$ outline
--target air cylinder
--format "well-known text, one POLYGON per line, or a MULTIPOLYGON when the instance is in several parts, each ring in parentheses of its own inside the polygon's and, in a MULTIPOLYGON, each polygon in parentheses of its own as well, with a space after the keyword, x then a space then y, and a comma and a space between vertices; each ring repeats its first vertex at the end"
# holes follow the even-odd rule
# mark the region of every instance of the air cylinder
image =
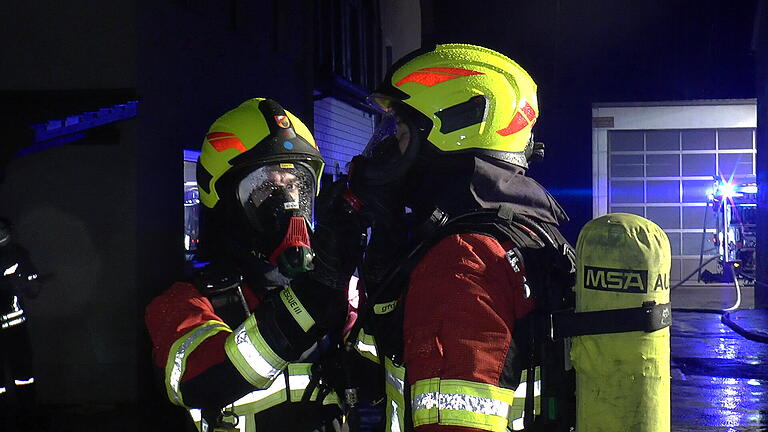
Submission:
MULTIPOLYGON (((670 328, 666 327, 655 331, 637 331, 579 336, 573 338, 570 356, 576 372, 576 399, 577 409, 576 430, 580 432, 670 432, 670 328)), ((636 215, 623 213, 611 213, 588 222, 581 231, 577 241, 576 313, 620 309, 638 308, 644 305, 669 303, 671 254, 669 238, 654 222, 636 215)))

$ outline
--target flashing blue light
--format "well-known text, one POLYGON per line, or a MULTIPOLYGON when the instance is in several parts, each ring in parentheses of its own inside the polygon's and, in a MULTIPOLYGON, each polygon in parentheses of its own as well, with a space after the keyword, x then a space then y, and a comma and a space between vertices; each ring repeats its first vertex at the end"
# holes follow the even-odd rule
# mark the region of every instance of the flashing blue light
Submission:
POLYGON ((707 190, 707 195, 710 200, 717 198, 729 198, 742 197, 746 194, 756 194, 758 190, 757 185, 751 183, 745 184, 737 185, 725 180, 721 180, 711 189, 707 190))
POLYGON ((288 141, 284 141, 283 144, 284 148, 288 150, 292 150, 294 146, 292 142, 288 141))
POLYGON ((725 182, 718 185, 718 195, 724 198, 731 198, 737 195, 736 188, 731 182, 725 182))

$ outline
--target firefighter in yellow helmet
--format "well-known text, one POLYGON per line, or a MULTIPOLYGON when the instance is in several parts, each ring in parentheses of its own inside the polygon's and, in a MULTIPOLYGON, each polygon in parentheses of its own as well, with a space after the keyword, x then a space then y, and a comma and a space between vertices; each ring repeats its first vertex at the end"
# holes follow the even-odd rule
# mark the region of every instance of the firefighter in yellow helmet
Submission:
POLYGON ((532 140, 532 130, 539 114, 535 83, 525 70, 509 58, 493 50, 466 44, 444 44, 418 51, 397 62, 370 100, 382 111, 382 122, 364 153, 352 161, 350 187, 371 224, 371 239, 360 272, 369 302, 368 314, 361 318, 362 326, 354 335, 369 354, 373 340, 386 368, 387 430, 445 431, 468 432, 518 430, 533 423, 535 412, 540 412, 538 356, 531 345, 532 310, 541 299, 537 294, 558 279, 570 277, 570 263, 555 256, 567 243, 556 227, 568 218, 555 200, 540 184, 525 176, 529 161, 543 156, 543 146, 532 140))
POLYGON ((313 208, 324 163, 313 138, 305 124, 272 99, 250 99, 216 119, 204 138, 196 177, 202 205, 201 259, 211 261, 190 280, 177 282, 151 302, 146 309, 146 323, 154 344, 153 355, 156 365, 164 370, 166 390, 171 402, 189 409, 200 430, 229 430, 235 426, 251 431, 291 431, 332 430, 339 427, 338 397, 311 372, 311 362, 316 359, 345 322, 347 311, 345 284, 351 274, 351 269, 336 281, 323 244, 312 240, 313 208), (317 260, 315 254, 325 257, 324 261, 317 260))

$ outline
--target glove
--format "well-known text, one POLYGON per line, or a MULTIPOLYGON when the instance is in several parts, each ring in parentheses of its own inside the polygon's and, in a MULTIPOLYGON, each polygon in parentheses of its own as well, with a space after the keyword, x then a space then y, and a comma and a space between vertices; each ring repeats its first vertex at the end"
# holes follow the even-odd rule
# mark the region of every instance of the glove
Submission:
POLYGON ((365 280, 367 289, 380 283, 391 273, 407 247, 408 233, 405 222, 404 183, 402 179, 387 182, 379 181, 372 181, 366 174, 371 162, 358 156, 353 159, 350 171, 350 190, 361 201, 359 215, 371 229, 371 238, 366 249, 365 258, 361 268, 361 277, 365 280))
POLYGON ((357 210, 361 204, 348 191, 346 179, 340 179, 322 189, 318 197, 315 208, 315 230, 312 239, 312 245, 315 256, 313 261, 314 269, 308 273, 311 278, 332 289, 346 292, 349 281, 361 259, 365 230, 365 224, 357 210))
POLYGON ((303 353, 327 333, 340 333, 344 325, 348 311, 348 305, 346 291, 331 289, 326 285, 315 280, 307 273, 296 275, 288 287, 270 292, 255 312, 261 335, 275 353, 288 362, 297 361, 303 353))

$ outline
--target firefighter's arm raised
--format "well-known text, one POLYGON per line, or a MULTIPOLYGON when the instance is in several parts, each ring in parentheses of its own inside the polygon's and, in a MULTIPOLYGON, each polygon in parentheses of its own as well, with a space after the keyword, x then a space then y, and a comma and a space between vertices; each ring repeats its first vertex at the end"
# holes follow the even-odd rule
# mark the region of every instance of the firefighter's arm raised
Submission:
POLYGON ((293 280, 291 285, 267 297, 257 310, 226 338, 225 349, 228 358, 246 380, 256 388, 264 388, 291 362, 299 360, 304 352, 311 348, 315 342, 330 331, 342 328, 347 314, 347 305, 346 292, 328 289, 307 276, 300 276, 293 280))
MULTIPOLYGON (((294 362, 324 334, 333 328, 341 328, 347 313, 346 298, 314 285, 312 281, 295 280, 295 286, 282 289, 264 299, 241 325, 233 329, 228 326, 215 313, 210 301, 191 284, 178 283, 152 301, 146 310, 146 323, 153 342, 153 355, 156 365, 164 369, 165 385, 169 399, 175 404, 190 407, 220 406, 238 398, 252 390, 267 388, 290 362, 294 362)), ((251 305, 256 303, 252 295, 246 295, 251 305)))

